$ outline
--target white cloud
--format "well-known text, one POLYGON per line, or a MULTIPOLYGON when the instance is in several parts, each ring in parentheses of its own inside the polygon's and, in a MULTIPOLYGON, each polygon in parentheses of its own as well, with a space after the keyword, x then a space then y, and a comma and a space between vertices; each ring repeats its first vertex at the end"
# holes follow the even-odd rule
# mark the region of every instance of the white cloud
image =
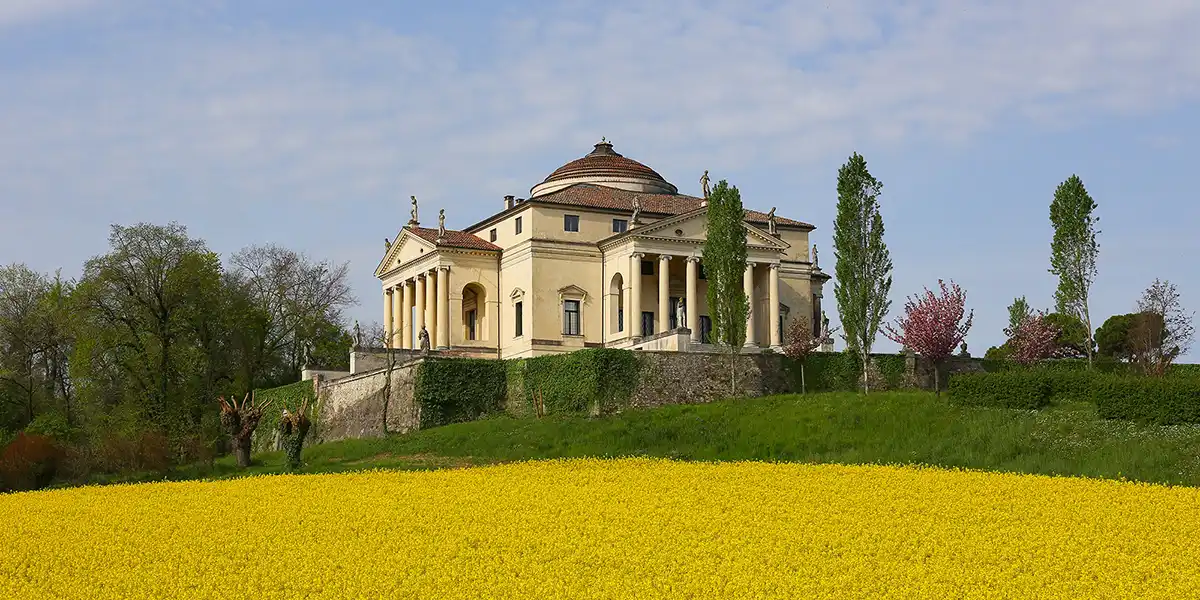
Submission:
POLYGON ((10 26, 27 24, 67 15, 91 8, 99 4, 99 0, 4 0, 0 5, 0 29, 10 26))

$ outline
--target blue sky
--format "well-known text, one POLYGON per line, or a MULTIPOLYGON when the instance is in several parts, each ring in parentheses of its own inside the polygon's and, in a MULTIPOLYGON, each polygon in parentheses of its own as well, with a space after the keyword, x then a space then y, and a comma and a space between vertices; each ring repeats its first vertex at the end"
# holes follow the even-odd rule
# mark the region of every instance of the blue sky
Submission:
MULTIPOLYGON (((908 2, 636 1, 487 3, 101 0, 7 0, 0 4, 0 261, 77 276, 84 259, 106 251, 108 224, 178 220, 224 255, 251 244, 273 242, 351 265, 359 305, 349 316, 368 322, 382 317, 372 268, 407 216, 408 195, 417 195, 428 216, 445 207, 450 227, 468 226, 501 208, 504 194, 523 195, 556 167, 589 151, 601 136, 694 195, 703 169, 740 187, 747 205, 813 223, 825 270, 832 270, 831 232, 837 167, 857 150, 884 185, 882 205, 895 268, 892 321, 908 296, 943 278, 961 283, 977 316, 968 340, 974 354, 1002 341, 1008 303, 1023 294, 1037 307, 1051 307, 1048 205, 1056 184, 1078 173, 1099 205, 1101 255, 1091 303, 1097 326, 1109 315, 1132 310, 1141 291, 1157 277, 1174 281, 1189 309, 1200 306, 1195 228, 1200 219, 1191 178, 1200 131, 1200 3, 1183 0, 1060 3, 921 0, 908 2)), ((880 335, 880 350, 896 349, 880 335)))

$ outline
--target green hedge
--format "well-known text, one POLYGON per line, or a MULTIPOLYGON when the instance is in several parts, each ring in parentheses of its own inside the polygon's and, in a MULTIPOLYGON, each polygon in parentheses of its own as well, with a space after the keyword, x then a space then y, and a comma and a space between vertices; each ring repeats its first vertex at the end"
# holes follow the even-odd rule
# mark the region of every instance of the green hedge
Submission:
POLYGON ((1038 373, 1008 372, 982 373, 958 374, 951 378, 948 385, 950 399, 960 405, 1024 409, 1039 409, 1049 405, 1053 389, 1050 378, 1038 373))
MULTIPOLYGON (((804 363, 804 381, 808 392, 847 391, 858 391, 862 371, 861 362, 856 355, 845 352, 812 353, 804 363)), ((901 389, 905 387, 905 357, 897 354, 876 354, 872 356, 872 363, 886 382, 886 389, 901 389)), ((790 389, 799 392, 801 388, 801 376, 799 363, 791 359, 783 359, 790 389)))
POLYGON ((1099 415, 1104 418, 1131 420, 1161 425, 1168 425, 1184 423, 1200 423, 1200 379, 1181 377, 1156 378, 1103 376, 1096 379, 1091 388, 1091 395, 1097 406, 1099 415))
POLYGON ((421 411, 420 424, 422 429, 460 422, 470 421, 502 411, 507 389, 506 366, 502 361, 486 359, 460 359, 428 358, 416 368, 414 387, 414 401, 421 411))
POLYGON ((546 414, 582 414, 597 409, 602 413, 608 413, 627 406, 638 381, 641 367, 637 355, 629 350, 592 348, 559 355, 550 355, 516 361, 508 372, 518 380, 509 382, 510 404, 522 406, 521 412, 531 415, 534 411, 534 395, 540 393, 546 414))
POLYGON ((255 432, 252 442, 252 452, 274 451, 275 431, 279 428, 282 409, 286 408, 291 412, 297 411, 304 400, 308 400, 311 410, 310 416, 314 424, 314 429, 319 426, 318 411, 314 401, 314 383, 310 379, 274 388, 256 390, 254 394, 255 404, 260 405, 270 401, 274 402, 264 414, 255 432))

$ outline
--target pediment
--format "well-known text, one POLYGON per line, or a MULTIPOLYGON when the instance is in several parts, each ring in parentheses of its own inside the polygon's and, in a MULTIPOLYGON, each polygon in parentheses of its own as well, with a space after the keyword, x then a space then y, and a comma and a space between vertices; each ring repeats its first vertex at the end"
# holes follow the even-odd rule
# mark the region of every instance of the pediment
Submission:
POLYGON ((586 300, 588 294, 586 290, 576 285, 572 284, 561 288, 558 291, 560 301, 564 299, 577 299, 586 300))
MULTIPOLYGON (((707 209, 701 208, 694 211, 674 216, 630 229, 628 235, 639 238, 702 242, 706 239, 707 209)), ((788 243, 755 226, 742 222, 746 232, 748 245, 752 247, 785 250, 791 247, 788 243)))
POLYGON ((395 242, 389 247, 375 272, 376 277, 380 277, 385 273, 400 265, 423 256, 436 250, 436 245, 414 234, 406 228, 401 230, 395 242))

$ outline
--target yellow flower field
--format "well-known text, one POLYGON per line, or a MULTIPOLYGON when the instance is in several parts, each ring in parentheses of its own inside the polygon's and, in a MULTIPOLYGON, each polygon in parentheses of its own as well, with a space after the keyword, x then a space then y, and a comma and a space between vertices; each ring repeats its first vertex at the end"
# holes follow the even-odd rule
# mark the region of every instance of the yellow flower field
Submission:
POLYGON ((261 477, 218 482, 187 482, 87 488, 0 496, 0 598, 827 598, 859 597, 900 598, 1180 598, 1200 595, 1200 489, 1163 487, 1121 482, 898 467, 738 463, 696 463, 630 459, 533 462, 462 470, 261 477))

